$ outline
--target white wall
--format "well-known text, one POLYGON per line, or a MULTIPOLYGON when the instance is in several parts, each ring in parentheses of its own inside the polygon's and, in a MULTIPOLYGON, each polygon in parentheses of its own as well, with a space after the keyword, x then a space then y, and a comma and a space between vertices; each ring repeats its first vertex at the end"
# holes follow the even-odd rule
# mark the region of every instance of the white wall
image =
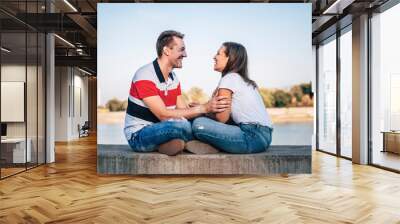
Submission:
POLYGON ((55 141, 67 141, 69 137, 68 134, 69 125, 68 124, 69 113, 68 109, 69 105, 68 100, 69 102, 69 94, 68 96, 70 81, 70 77, 68 74, 68 67, 56 67, 55 70, 55 141))
POLYGON ((72 126, 71 134, 74 138, 78 138, 78 124, 83 125, 85 121, 88 121, 88 77, 84 77, 80 75, 83 74, 79 72, 77 76, 77 70, 74 70, 74 83, 73 81, 74 90, 72 98, 74 99, 74 102, 70 104, 74 106, 71 111, 72 111, 71 128, 72 126))
POLYGON ((56 78, 55 109, 56 130, 55 137, 55 141, 69 141, 78 138, 78 124, 83 125, 88 119, 88 78, 76 68, 68 67, 56 67, 56 78))

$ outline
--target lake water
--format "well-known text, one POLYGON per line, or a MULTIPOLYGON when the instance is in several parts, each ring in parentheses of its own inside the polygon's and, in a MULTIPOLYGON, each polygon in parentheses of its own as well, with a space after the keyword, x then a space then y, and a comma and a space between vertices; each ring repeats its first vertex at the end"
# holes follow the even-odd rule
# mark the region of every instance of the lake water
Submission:
MULTIPOLYGON (((292 123, 274 124, 274 129, 272 137, 273 141, 272 142, 273 145, 310 145, 313 143, 311 142, 313 131, 313 122, 303 122, 301 123, 292 123)), ((98 139, 97 137, 98 144, 127 144, 123 131, 123 125, 114 124, 112 125, 98 125, 98 133, 97 131, 98 139)))

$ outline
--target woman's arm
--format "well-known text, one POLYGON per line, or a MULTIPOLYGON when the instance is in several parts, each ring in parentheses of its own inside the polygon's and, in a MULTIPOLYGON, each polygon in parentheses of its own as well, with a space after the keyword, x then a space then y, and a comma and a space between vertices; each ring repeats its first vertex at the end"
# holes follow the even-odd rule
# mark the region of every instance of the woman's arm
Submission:
MULTIPOLYGON (((217 113, 215 113, 215 119, 220 122, 225 123, 229 120, 231 111, 231 102, 229 105, 229 106, 225 111, 217 113)), ((232 91, 228 89, 223 88, 219 88, 221 89, 218 89, 218 96, 224 96, 228 98, 230 103, 232 98, 232 91)))

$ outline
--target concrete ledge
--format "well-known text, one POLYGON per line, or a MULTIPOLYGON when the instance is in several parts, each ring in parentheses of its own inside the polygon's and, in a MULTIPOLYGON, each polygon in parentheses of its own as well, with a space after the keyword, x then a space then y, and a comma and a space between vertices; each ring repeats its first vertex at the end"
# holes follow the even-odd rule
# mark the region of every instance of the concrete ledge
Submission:
POLYGON ((224 153, 200 155, 189 153, 183 153, 176 156, 169 156, 158 153, 137 153, 132 151, 128 145, 97 145, 97 172, 104 175, 115 174, 131 174, 135 175, 148 174, 250 174, 257 175, 280 174, 298 174, 311 173, 311 146, 271 146, 266 152, 254 154, 230 154, 224 153))

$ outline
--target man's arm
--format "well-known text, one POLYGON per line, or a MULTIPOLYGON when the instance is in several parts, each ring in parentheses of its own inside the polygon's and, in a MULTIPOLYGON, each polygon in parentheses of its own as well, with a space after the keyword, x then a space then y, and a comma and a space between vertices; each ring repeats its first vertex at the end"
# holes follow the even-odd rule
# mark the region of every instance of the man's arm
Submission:
POLYGON ((179 109, 185 109, 189 108, 188 104, 187 103, 183 97, 184 96, 180 95, 177 97, 176 108, 179 109))
POLYGON ((152 96, 143 98, 144 103, 148 106, 152 113, 161 121, 166 120, 173 118, 181 118, 183 117, 187 119, 194 118, 209 112, 219 113, 225 110, 229 107, 230 103, 224 96, 219 96, 212 99, 208 103, 193 107, 184 109, 167 109, 162 99, 158 96, 152 96))

